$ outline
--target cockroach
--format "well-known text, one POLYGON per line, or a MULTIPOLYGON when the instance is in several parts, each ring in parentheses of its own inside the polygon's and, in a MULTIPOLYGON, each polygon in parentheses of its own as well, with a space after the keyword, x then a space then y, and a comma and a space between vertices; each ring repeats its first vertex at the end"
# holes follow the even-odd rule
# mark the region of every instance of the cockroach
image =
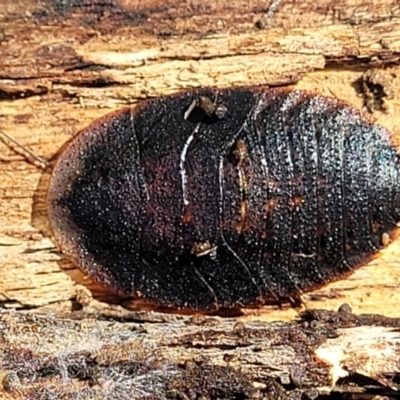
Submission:
POLYGON ((367 262, 385 245, 397 236, 400 209, 399 160, 388 131, 373 122, 369 116, 339 100, 297 90, 254 88, 223 89, 200 88, 150 100, 132 108, 125 108, 100 118, 74 136, 63 149, 54 166, 48 193, 48 212, 55 239, 60 248, 77 266, 105 286, 161 306, 202 310, 256 306, 291 299, 346 275, 367 262))

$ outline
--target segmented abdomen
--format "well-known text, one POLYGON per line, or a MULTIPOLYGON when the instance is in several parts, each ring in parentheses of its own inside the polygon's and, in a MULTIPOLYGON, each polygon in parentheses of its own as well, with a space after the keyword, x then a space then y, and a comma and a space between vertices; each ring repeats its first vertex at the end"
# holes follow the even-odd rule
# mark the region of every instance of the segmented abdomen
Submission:
MULTIPOLYGON (((130 294, 139 295, 161 305, 205 309, 216 307, 235 307, 280 301, 316 287, 344 275, 363 263, 380 248, 382 235, 394 231, 399 216, 398 159, 385 130, 371 122, 359 112, 338 101, 297 91, 247 89, 219 90, 201 89, 151 101, 132 112, 128 109, 108 118, 105 124, 89 127, 71 143, 69 155, 84 148, 75 170, 82 172, 68 191, 60 190, 62 182, 55 179, 49 193, 59 222, 55 227, 61 243, 80 266, 103 282, 130 294), (224 113, 201 108, 199 98, 209 99, 214 106, 223 105, 224 113), (65 237, 66 225, 83 244, 76 244, 65 237), (81 140, 89 131, 93 138, 90 146, 81 140), (87 261, 77 254, 90 256, 87 261)), ((67 153, 58 164, 60 169, 70 157, 67 153)))

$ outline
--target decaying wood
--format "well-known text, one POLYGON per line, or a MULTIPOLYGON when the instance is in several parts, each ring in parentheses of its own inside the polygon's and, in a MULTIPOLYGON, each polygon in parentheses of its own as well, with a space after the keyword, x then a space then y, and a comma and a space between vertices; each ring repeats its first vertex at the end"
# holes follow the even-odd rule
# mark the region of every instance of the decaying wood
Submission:
MULTIPOLYGON (((0 317, 0 398, 12 399, 89 398, 220 398, 311 399, 352 393, 366 399, 376 395, 398 398, 400 375, 399 355, 400 295, 397 289, 400 281, 400 239, 391 244, 379 257, 350 276, 304 297, 307 307, 335 310, 344 302, 350 303, 355 311, 395 317, 353 315, 343 306, 340 312, 306 311, 300 318, 295 308, 247 310, 241 318, 191 316, 158 313, 109 293, 88 279, 55 250, 46 215, 45 193, 50 172, 36 165, 24 152, 7 142, 0 145, 0 302, 4 309, 32 309, 43 314, 22 311, 3 311, 0 317)), ((66 0, 3 0, 0 9, 0 128, 45 159, 50 159, 71 136, 98 116, 144 99, 196 86, 267 85, 287 84, 343 99, 357 107, 372 109, 378 122, 394 132, 395 143, 400 144, 400 6, 396 0, 336 1, 283 1, 272 18, 266 16, 269 4, 263 1, 159 0, 66 0), (374 93, 368 83, 380 83, 382 94, 374 93)))
POLYGON ((273 400, 322 399, 329 395, 351 395, 355 398, 371 399, 377 395, 398 398, 400 371, 400 339, 398 333, 400 320, 371 315, 356 316, 343 307, 339 312, 309 310, 298 321, 269 323, 255 322, 244 323, 222 318, 153 315, 150 322, 111 322, 88 317, 69 319, 46 315, 5 312, 0 317, 0 372, 1 378, 0 393, 1 399, 169 399, 269 399, 273 400))
MULTIPOLYGON (((394 132, 397 143, 399 137, 400 33, 400 7, 395 0, 363 1, 349 5, 344 1, 309 1, 303 2, 283 1, 272 18, 264 18, 269 5, 261 1, 236 0, 227 3, 204 0, 181 1, 178 7, 175 2, 122 0, 103 2, 96 0, 47 1, 40 3, 30 0, 3 0, 0 15, 0 128, 39 155, 48 159, 75 133, 94 119, 120 107, 133 104, 142 99, 201 85, 223 86, 238 85, 272 85, 298 82, 295 86, 343 99, 360 108, 371 104, 370 93, 365 93, 362 76, 375 67, 387 79, 383 85, 386 98, 384 107, 375 112, 376 120, 394 132)), ((47 221, 45 200, 47 183, 50 173, 27 161, 22 152, 10 143, 0 143, 0 267, 0 302, 7 308, 36 308, 71 309, 81 286, 87 286, 98 300, 113 301, 107 292, 90 281, 54 249, 47 221)), ((343 302, 350 302, 356 312, 375 312, 390 316, 400 316, 400 294, 393 290, 400 281, 400 242, 396 241, 378 258, 346 279, 330 285, 305 297, 308 306, 335 309, 343 302)), ((293 318, 297 312, 291 308, 284 310, 268 310, 260 316, 268 320, 293 318)))
MULTIPOLYGON (((89 280, 55 249, 47 219, 45 197, 50 170, 41 168, 25 153, 6 140, 0 146, 0 301, 4 309, 29 309, 62 313, 64 317, 7 311, 0 315, 0 358, 3 398, 110 398, 115 399, 152 397, 157 398, 267 398, 321 398, 328 393, 358 393, 395 397, 399 386, 399 340, 395 328, 399 328, 400 308, 400 239, 390 244, 377 258, 348 277, 305 296, 306 307, 335 310, 344 302, 351 304, 355 313, 381 314, 387 316, 356 316, 348 313, 308 312, 298 321, 298 310, 273 308, 245 311, 241 318, 197 317, 144 311, 143 305, 116 297, 89 280), (102 318, 143 319, 150 322, 108 322, 102 318)), ((393 132, 395 144, 400 145, 400 6, 397 0, 317 1, 284 0, 271 18, 265 16, 270 3, 259 0, 234 0, 226 2, 210 0, 65 0, 2 0, 0 11, 0 128, 41 157, 49 160, 72 135, 103 114, 144 99, 198 86, 265 85, 291 84, 296 87, 343 99, 357 107, 372 110, 378 122, 393 132), (369 84, 377 84, 381 91, 376 94, 369 84)))

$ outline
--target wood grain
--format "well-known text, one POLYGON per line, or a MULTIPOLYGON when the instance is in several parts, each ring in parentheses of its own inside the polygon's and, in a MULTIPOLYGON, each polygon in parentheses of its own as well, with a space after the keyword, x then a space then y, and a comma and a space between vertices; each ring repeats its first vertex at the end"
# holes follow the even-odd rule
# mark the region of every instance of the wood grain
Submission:
MULTIPOLYGON (((377 67, 386 76, 394 94, 387 102, 385 110, 373 113, 376 120, 392 132, 396 144, 400 143, 400 7, 395 0, 366 1, 306 2, 284 1, 273 18, 260 29, 257 23, 269 6, 263 1, 232 1, 228 4, 209 0, 176 2, 117 0, 108 2, 71 0, 64 2, 50 0, 40 3, 30 0, 3 0, 0 15, 0 128, 41 157, 49 160, 73 134, 106 113, 148 98, 197 86, 266 85, 291 84, 296 87, 343 99, 360 109, 364 106, 359 82, 366 70, 377 67)), ((0 143, 0 301, 3 307, 69 310, 75 306, 83 287, 88 288, 96 300, 105 307, 120 300, 89 280, 54 249, 46 214, 46 188, 50 172, 36 165, 10 143, 0 143)), ((400 240, 396 240, 376 259, 347 278, 304 296, 306 307, 336 309, 344 302, 351 304, 354 311, 400 317, 400 294, 397 289, 400 281, 400 240)), ((265 309, 245 311, 245 319, 286 320, 296 317, 298 309, 265 309)))
POLYGON ((69 318, 46 314, 4 312, 0 316, 0 357, 2 361, 0 373, 0 398, 5 399, 122 399, 219 399, 314 400, 347 398, 356 399, 398 399, 400 370, 398 363, 400 348, 398 333, 400 320, 374 316, 356 316, 343 309, 340 313, 314 310, 303 314, 301 320, 283 323, 238 322, 234 319, 220 318, 154 315, 151 321, 144 322, 139 320, 107 321, 95 318, 69 318))

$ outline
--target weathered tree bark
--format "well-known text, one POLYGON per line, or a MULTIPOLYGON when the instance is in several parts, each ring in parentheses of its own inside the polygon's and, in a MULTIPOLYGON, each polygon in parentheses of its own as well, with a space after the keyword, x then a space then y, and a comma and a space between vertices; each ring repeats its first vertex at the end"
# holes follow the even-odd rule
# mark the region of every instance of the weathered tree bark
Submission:
POLYGON ((145 399, 269 399, 273 400, 342 398, 343 394, 364 399, 379 395, 388 398, 398 398, 400 371, 399 359, 400 341, 398 334, 400 320, 371 315, 355 316, 344 308, 339 312, 307 311, 299 321, 282 323, 240 322, 230 319, 203 317, 183 317, 148 314, 144 317, 152 322, 112 322, 96 319, 71 319, 27 313, 4 313, 0 318, 1 345, 0 350, 2 384, 0 392, 1 399, 145 399))
MULTIPOLYGON (((3 0, 0 9, 0 129, 43 158, 50 159, 74 133, 105 113, 144 99, 198 86, 265 85, 292 84, 296 87, 343 99, 359 108, 366 107, 373 111, 378 122, 393 132, 395 144, 400 144, 400 7, 397 0, 319 1, 283 1, 271 18, 266 15, 270 3, 262 1, 235 0, 227 2, 207 0, 106 0, 3 0)), ((390 392, 398 383, 398 362, 388 362, 398 357, 398 343, 390 329, 380 327, 384 319, 372 319, 356 328, 329 328, 327 333, 316 333, 296 322, 266 325, 265 321, 294 320, 298 311, 290 307, 244 311, 245 328, 232 330, 233 321, 216 318, 219 328, 207 327, 181 315, 159 324, 142 326, 94 321, 86 333, 76 331, 85 321, 55 320, 21 314, 6 313, 3 318, 2 367, 4 371, 21 368, 26 379, 34 375, 33 385, 12 386, 7 396, 25 398, 24 390, 36 391, 41 378, 45 385, 60 385, 63 394, 94 389, 83 378, 82 363, 90 364, 90 382, 97 384, 99 392, 120 393, 125 389, 110 378, 112 364, 117 362, 120 373, 125 366, 134 377, 129 384, 132 395, 141 399, 142 382, 154 382, 153 390, 180 398, 192 398, 186 389, 193 378, 194 386, 211 397, 245 398, 265 394, 273 379, 290 372, 296 362, 315 385, 304 385, 326 394, 337 384, 328 361, 316 361, 316 349, 329 348, 318 353, 321 360, 333 349, 354 358, 343 363, 337 361, 335 368, 366 366, 360 350, 347 352, 348 343, 364 340, 372 350, 383 343, 367 336, 372 332, 382 336, 389 353, 379 352, 389 368, 362 372, 390 392), (210 379, 219 379, 221 386, 225 375, 233 376, 228 388, 211 389, 210 379), (8 352, 11 348, 33 362, 22 367, 8 352), (201 353, 206 353, 208 359, 189 366, 184 363, 201 353), (71 388, 65 376, 79 370, 71 388), (132 334, 125 347, 116 343, 132 334), (77 336, 66 345, 68 334, 77 336), (299 340, 294 350, 288 342, 299 340), (144 377, 136 371, 151 371, 144 377), (92 336, 101 337, 96 346, 92 336), (338 338, 326 339, 333 332, 338 338), (260 326, 251 320, 264 321, 260 326), (50 338, 58 343, 51 347, 50 338), (375 325, 374 331, 365 325, 375 325), (28 330, 21 336, 22 327, 28 330)), ((86 312, 97 317, 120 312, 120 317, 131 318, 138 315, 118 306, 122 300, 89 280, 54 248, 46 214, 46 189, 50 171, 42 168, 26 153, 5 139, 0 145, 0 303, 5 308, 68 313, 82 305, 86 312)), ((355 313, 371 313, 400 318, 400 239, 389 245, 377 258, 350 276, 305 296, 307 307, 335 310, 343 303, 350 303, 355 313)), ((143 305, 123 299, 123 305, 132 310, 143 309, 143 305)), ((295 378, 283 385, 286 389, 298 386, 295 378)), ((145 311, 146 320, 154 314, 145 311)))

